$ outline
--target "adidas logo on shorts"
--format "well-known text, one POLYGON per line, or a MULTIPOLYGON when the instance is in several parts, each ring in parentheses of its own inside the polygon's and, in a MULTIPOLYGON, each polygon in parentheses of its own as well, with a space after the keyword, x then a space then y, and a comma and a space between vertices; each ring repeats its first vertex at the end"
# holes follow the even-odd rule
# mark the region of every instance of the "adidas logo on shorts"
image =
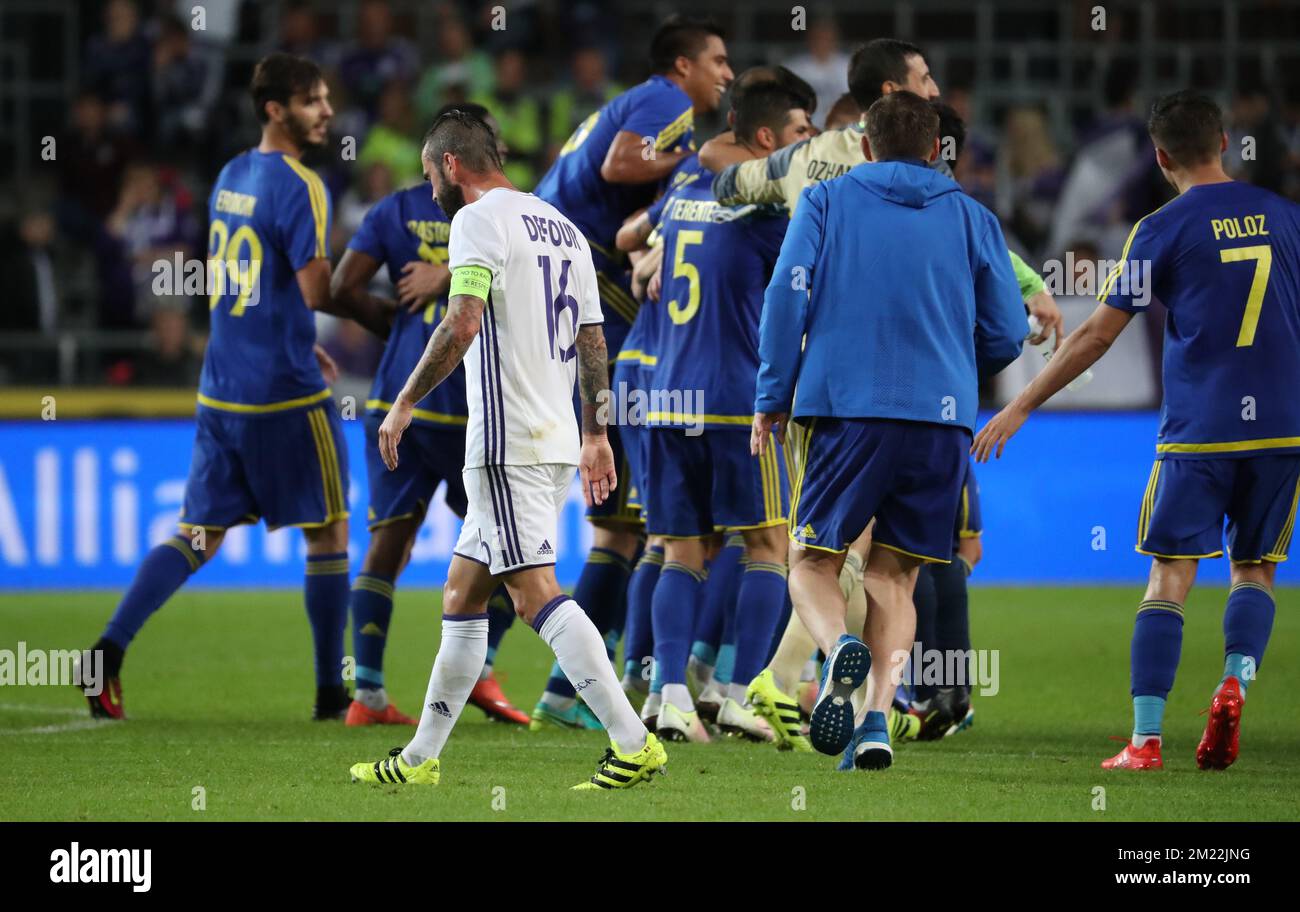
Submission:
POLYGON ((536 552, 538 556, 552 556, 554 553, 553 549, 548 540, 544 539, 540 547, 536 552))
POLYGON ((452 715, 446 703, 442 701, 437 701, 429 704, 429 706, 433 711, 447 718, 451 718, 452 715))

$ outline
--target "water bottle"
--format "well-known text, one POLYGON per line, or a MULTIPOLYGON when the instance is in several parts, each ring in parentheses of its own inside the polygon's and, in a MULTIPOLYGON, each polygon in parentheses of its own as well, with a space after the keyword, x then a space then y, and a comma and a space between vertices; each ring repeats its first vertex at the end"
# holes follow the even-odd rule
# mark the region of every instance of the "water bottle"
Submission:
MULTIPOLYGON (((1049 336, 1040 343, 1029 346, 1037 355, 1041 357, 1044 365, 1050 360, 1054 352, 1053 347, 1053 334, 1049 336)), ((1094 375, 1090 367, 1067 385, 1066 389, 1071 392, 1079 390, 1092 381, 1094 375)), ((1042 330, 1042 325, 1035 316, 1029 315, 1028 322, 1030 331, 1027 339, 1039 334, 1042 330)))

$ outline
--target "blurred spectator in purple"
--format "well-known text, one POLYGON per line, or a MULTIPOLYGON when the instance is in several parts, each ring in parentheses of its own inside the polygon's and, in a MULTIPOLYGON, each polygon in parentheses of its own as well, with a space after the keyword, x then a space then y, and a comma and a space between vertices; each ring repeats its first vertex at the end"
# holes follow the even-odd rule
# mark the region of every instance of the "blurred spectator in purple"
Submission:
POLYGON ((209 72, 208 62, 192 50, 189 27, 177 17, 167 17, 162 21, 159 36, 153 51, 153 98, 156 115, 155 128, 157 141, 165 146, 188 145, 203 133, 207 122, 206 89, 209 72))
POLYGON ((87 90, 78 95, 72 106, 71 128, 67 136, 60 139, 56 157, 60 183, 59 221, 62 229, 75 237, 84 239, 93 235, 116 204, 126 164, 138 148, 130 138, 109 129, 107 105, 97 91, 87 90))
POLYGON ((379 99, 378 120, 368 133, 358 153, 358 162, 363 168, 375 164, 385 164, 397 186, 409 186, 422 178, 419 143, 415 137, 414 121, 409 92, 405 83, 393 81, 386 86, 379 99))
POLYGON ((1268 91, 1262 83, 1252 80, 1240 85, 1233 99, 1227 123, 1228 146, 1224 156, 1225 169, 1233 177, 1278 193, 1284 190, 1288 154, 1282 121, 1274 110, 1268 91))
POLYGON ((991 210, 997 211, 996 187, 997 142, 989 137, 974 119, 973 101, 970 89, 967 85, 954 84, 946 89, 944 99, 954 110, 966 126, 967 132, 963 151, 954 170, 954 176, 965 192, 991 210))
POLYGON ((1096 235, 1106 256, 1117 256, 1132 224, 1159 206, 1171 194, 1159 172, 1143 117, 1136 108, 1137 67, 1131 60, 1114 60, 1105 74, 1103 90, 1105 109, 1094 124, 1081 134, 1077 153, 1070 165, 1056 208, 1045 256, 1060 256, 1068 240, 1082 234, 1096 235))
POLYGON ((586 46, 575 51, 571 61, 569 79, 549 96, 548 139, 547 166, 558 154, 559 150, 582 122, 623 90, 622 86, 609 78, 606 56, 602 50, 594 46, 586 46))
POLYGON ((319 19, 309 3, 304 0, 292 0, 284 6, 279 19, 277 49, 287 53, 307 57, 327 69, 335 68, 338 63, 338 49, 335 43, 321 37, 319 19))
POLYGON ((171 169, 146 163, 130 165, 125 177, 118 205, 107 219, 107 233, 120 247, 122 258, 129 264, 134 295, 131 319, 135 317, 136 303, 160 292, 155 288, 156 264, 165 261, 167 269, 175 282, 180 282, 185 274, 183 261, 196 255, 198 229, 189 192, 182 187, 171 169), (175 265, 178 253, 182 261, 182 269, 178 276, 175 265))
POLYGON ((836 24, 832 18, 820 18, 810 24, 805 37, 805 52, 788 61, 786 66, 810 84, 816 93, 818 110, 825 111, 848 89, 847 78, 849 55, 839 49, 839 32, 836 24))
POLYGON ((114 125, 143 138, 149 133, 151 49, 147 38, 141 28, 138 8, 133 0, 110 0, 103 8, 104 32, 91 37, 87 43, 82 75, 86 85, 95 87, 109 102, 109 119, 114 125))
POLYGON ((1014 107, 1007 112, 1002 145, 999 150, 997 165, 997 212, 1005 227, 1009 228, 1029 250, 1039 253, 1050 231, 1053 208, 1063 180, 1063 171, 1059 154, 1051 135, 1046 117, 1040 109, 1032 107, 1014 107))
POLYGON ((436 53, 432 58, 435 62, 425 70, 419 81, 416 91, 416 107, 421 120, 430 120, 435 112, 447 103, 466 100, 472 96, 484 95, 492 90, 494 76, 491 58, 484 51, 474 48, 472 36, 464 20, 454 14, 446 14, 439 22, 436 53))
POLYGON ((341 255, 347 244, 359 228, 367 212, 373 205, 396 188, 391 169, 381 161, 362 167, 358 178, 338 199, 333 226, 331 246, 336 254, 341 255))
POLYGON ((494 68, 495 86, 490 92, 471 97, 470 101, 484 106, 491 112, 499 125, 501 138, 509 151, 505 161, 504 173, 521 190, 531 190, 539 177, 545 154, 546 140, 542 109, 537 97, 528 91, 529 77, 526 58, 517 48, 507 48, 497 55, 494 68))
POLYGON ((394 35, 392 11, 387 0, 362 0, 358 12, 355 43, 344 50, 339 66, 340 76, 353 102, 364 109, 369 119, 373 121, 376 115, 380 96, 385 86, 394 81, 413 81, 419 70, 419 57, 413 44, 406 39, 394 35))

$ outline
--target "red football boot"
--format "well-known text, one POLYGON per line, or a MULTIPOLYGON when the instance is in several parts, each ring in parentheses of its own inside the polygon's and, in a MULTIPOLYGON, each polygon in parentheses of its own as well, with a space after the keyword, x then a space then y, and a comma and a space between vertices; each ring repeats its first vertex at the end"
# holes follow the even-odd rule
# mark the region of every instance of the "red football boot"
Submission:
POLYGON ((518 724, 526 726, 530 724, 530 717, 513 706, 502 691, 493 673, 475 685, 469 697, 469 703, 481 709, 490 719, 518 724))
POLYGON ((417 725, 418 721, 400 712, 392 702, 388 703, 382 711, 376 711, 369 708, 357 700, 353 700, 349 707, 345 720, 345 726, 392 725, 417 725))
POLYGON ((121 720, 125 718, 122 697, 122 690, 120 678, 116 677, 109 677, 100 693, 96 695, 84 694, 89 704, 92 718, 103 719, 121 720))
POLYGON ((1145 742, 1141 748, 1134 747, 1130 740, 1119 754, 1101 763, 1102 769, 1155 770, 1163 769, 1163 764, 1161 756, 1161 744, 1158 739, 1152 738, 1145 742))
POLYGON ((1222 770, 1231 765, 1238 756, 1240 717, 1244 700, 1238 679, 1230 676, 1215 693, 1208 712, 1209 716, 1203 736, 1196 750, 1196 760, 1198 768, 1222 770))

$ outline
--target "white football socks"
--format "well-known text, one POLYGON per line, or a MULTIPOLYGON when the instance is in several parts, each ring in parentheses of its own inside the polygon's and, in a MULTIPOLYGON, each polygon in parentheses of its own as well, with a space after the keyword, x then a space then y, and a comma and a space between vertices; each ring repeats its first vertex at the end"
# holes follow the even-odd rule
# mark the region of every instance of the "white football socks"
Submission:
POLYGON ((726 696, 732 699, 737 703, 742 706, 746 705, 747 684, 737 683, 733 682, 726 686, 726 696))
POLYGON ((389 703, 385 688, 366 688, 358 687, 353 698, 367 708, 376 712, 382 712, 389 703))
POLYGON ((695 711, 694 703, 686 684, 664 683, 662 691, 662 702, 670 703, 676 708, 686 713, 695 711))
POLYGON ((606 729, 619 752, 626 754, 640 751, 645 746, 646 730, 624 693, 610 663, 604 641, 595 626, 575 601, 567 598, 542 617, 542 623, 537 632, 552 649, 561 668, 575 689, 606 729))
POLYGON ((402 753, 402 759, 411 766, 417 766, 430 757, 438 757, 478 678, 486 658, 488 626, 487 614, 460 616, 444 615, 440 647, 434 662, 417 731, 402 753))

